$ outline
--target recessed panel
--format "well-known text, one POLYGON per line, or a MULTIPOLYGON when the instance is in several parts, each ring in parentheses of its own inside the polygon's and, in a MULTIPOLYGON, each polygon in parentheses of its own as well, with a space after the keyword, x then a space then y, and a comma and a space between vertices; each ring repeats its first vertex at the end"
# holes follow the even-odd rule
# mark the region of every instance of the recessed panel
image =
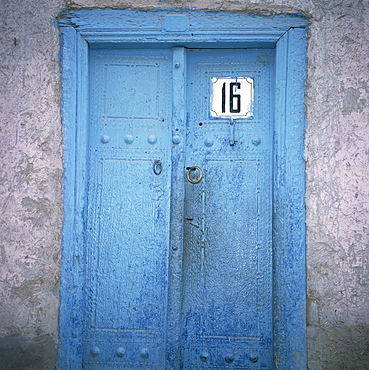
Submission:
POLYGON ((162 227, 162 223, 158 219, 158 215, 163 212, 162 208, 166 205, 159 201, 160 190, 163 186, 160 177, 150 173, 153 163, 149 160, 119 160, 115 159, 101 161, 101 172, 100 209, 98 217, 99 239, 94 257, 95 272, 98 276, 95 287, 93 317, 93 325, 95 329, 158 330, 163 323, 162 315, 157 313, 163 312, 166 294, 166 270, 159 267, 166 258, 165 236, 157 229, 162 227), (119 174, 126 174, 123 178, 119 174))
MULTIPOLYGON (((259 292, 260 243, 258 232, 261 220, 258 207, 260 188, 258 183, 260 176, 260 163, 255 160, 240 160, 231 162, 226 160, 211 160, 207 163, 204 187, 205 194, 203 199, 205 234, 204 254, 201 262, 203 266, 202 293, 204 300, 202 336, 234 336, 255 337, 260 335, 259 330, 260 311, 259 292)), ((269 284, 260 288, 265 294, 268 289, 269 284)), ((261 258, 265 258, 264 252, 261 258)))
POLYGON ((127 65, 106 65, 106 86, 110 86, 106 91, 105 114, 106 118, 141 118, 143 119, 156 118, 158 114, 159 92, 159 84, 158 80, 159 76, 158 70, 158 66, 154 64, 133 64, 127 65))

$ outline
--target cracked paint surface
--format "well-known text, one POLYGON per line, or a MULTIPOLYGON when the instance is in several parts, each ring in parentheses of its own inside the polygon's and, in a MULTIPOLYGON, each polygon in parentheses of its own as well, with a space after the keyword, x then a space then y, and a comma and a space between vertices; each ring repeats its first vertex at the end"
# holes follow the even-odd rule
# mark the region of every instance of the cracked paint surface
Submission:
POLYGON ((159 7, 182 7, 228 11, 255 11, 267 14, 286 12, 304 12, 311 20, 308 44, 308 67, 306 97, 307 126, 306 135, 306 177, 308 309, 307 315, 309 369, 366 368, 369 361, 369 322, 368 219, 369 185, 368 181, 369 143, 368 71, 369 63, 369 2, 352 0, 288 0, 220 1, 202 0, 188 1, 112 0, 42 1, 34 2, 27 0, 19 3, 3 0, 0 25, 0 92, 0 153, 2 164, 0 171, 1 227, 0 258, 0 336, 7 339, 10 334, 17 333, 38 343, 43 335, 49 335, 56 344, 57 337, 59 260, 61 244, 62 210, 62 132, 59 101, 60 96, 59 49, 58 30, 54 27, 55 17, 64 9, 86 7, 154 8, 159 7))

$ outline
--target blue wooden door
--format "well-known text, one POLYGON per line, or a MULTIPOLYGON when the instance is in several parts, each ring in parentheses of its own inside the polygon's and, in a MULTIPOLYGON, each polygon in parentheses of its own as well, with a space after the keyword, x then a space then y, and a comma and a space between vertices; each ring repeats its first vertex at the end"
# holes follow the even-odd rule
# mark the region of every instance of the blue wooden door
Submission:
POLYGON ((90 68, 90 112, 86 225, 86 262, 84 296, 83 365, 85 369, 164 369, 169 368, 196 369, 272 369, 272 260, 271 231, 272 147, 272 83, 273 52, 269 50, 182 50, 183 59, 188 61, 183 74, 175 74, 180 66, 170 49, 126 49, 122 50, 92 50, 90 68), (186 118, 181 136, 173 127, 174 100, 186 101, 186 118), (173 235, 183 235, 181 246, 172 247, 173 235), (185 88, 173 93, 182 78, 185 88), (184 194, 180 200, 172 194, 184 194))
MULTIPOLYGON (((185 230, 183 264, 182 346, 182 361, 188 369, 208 368, 215 369, 231 368, 240 369, 256 368, 272 369, 272 265, 271 224, 272 208, 271 200, 272 180, 272 78, 272 51, 248 50, 189 50, 188 55, 188 81, 187 98, 188 106, 186 167, 197 166, 203 171, 203 180, 195 185, 186 181, 185 196, 185 230), (220 98, 216 103, 220 106, 214 106, 216 90, 211 81, 220 82, 220 98), (251 106, 243 93, 245 88, 252 91, 251 106)), ((195 180, 199 170, 194 170, 192 175, 195 180)))
POLYGON ((117 368, 144 369, 162 368, 165 360, 168 277, 168 251, 170 216, 170 186, 171 170, 169 136, 169 129, 171 122, 171 89, 170 52, 166 50, 148 51, 133 50, 109 51, 91 51, 91 79, 89 151, 89 172, 87 222, 88 235, 86 253, 87 267, 86 272, 84 334, 83 343, 84 367, 88 369, 113 369, 117 368))

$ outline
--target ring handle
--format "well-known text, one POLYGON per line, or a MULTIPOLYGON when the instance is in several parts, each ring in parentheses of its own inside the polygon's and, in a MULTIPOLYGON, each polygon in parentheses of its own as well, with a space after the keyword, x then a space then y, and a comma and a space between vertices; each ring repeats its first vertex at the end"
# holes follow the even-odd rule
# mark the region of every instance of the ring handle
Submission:
POLYGON ((203 177, 203 172, 201 168, 197 166, 193 166, 186 169, 188 169, 186 176, 188 181, 192 184, 196 184, 200 182, 202 182, 201 181, 203 177), (199 176, 196 180, 192 180, 191 177, 191 173, 195 171, 199 171, 199 176))
POLYGON ((160 160, 155 160, 153 166, 153 171, 155 175, 160 175, 162 171, 162 164, 160 160))

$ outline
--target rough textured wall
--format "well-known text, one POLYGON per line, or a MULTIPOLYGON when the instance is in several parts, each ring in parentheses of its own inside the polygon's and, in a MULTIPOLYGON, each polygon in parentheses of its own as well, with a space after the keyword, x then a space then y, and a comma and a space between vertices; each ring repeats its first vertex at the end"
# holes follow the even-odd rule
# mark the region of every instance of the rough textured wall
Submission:
POLYGON ((332 1, 312 3, 311 10, 313 14, 309 47, 307 101, 307 113, 308 127, 306 141, 307 175, 308 274, 308 336, 310 369, 369 369, 369 271, 368 267, 369 227, 369 56, 369 1, 332 1))
POLYGON ((257 0, 251 1, 199 0, 191 1, 117 0, 37 1, 25 0, 20 3, 2 0, 0 32, 0 85, 1 95, 0 108, 1 202, 0 283, 0 367, 6 369, 1 362, 5 349, 22 344, 17 361, 26 359, 34 369, 50 369, 55 355, 46 348, 52 348, 57 337, 58 298, 56 294, 59 269, 60 238, 62 210, 61 201, 61 132, 59 112, 58 36, 53 24, 54 18, 63 7, 194 7, 198 9, 245 10, 254 9, 270 13, 282 11, 302 11, 311 18, 308 52, 306 161, 307 165, 307 223, 308 243, 307 247, 308 281, 308 353, 310 369, 367 369, 369 362, 369 293, 368 248, 369 173, 369 104, 369 0, 257 0), (44 353, 42 357, 28 355, 39 351, 44 353))
POLYGON ((0 14, 0 154, 1 161, 0 174, 0 262, 0 369, 24 369, 28 365, 38 369, 52 369, 55 361, 57 334, 59 258, 61 241, 62 208, 61 182, 62 176, 62 141, 59 109, 60 86, 58 52, 58 32, 53 25, 54 18, 59 11, 60 3, 45 0, 17 2, 2 0, 0 14))

